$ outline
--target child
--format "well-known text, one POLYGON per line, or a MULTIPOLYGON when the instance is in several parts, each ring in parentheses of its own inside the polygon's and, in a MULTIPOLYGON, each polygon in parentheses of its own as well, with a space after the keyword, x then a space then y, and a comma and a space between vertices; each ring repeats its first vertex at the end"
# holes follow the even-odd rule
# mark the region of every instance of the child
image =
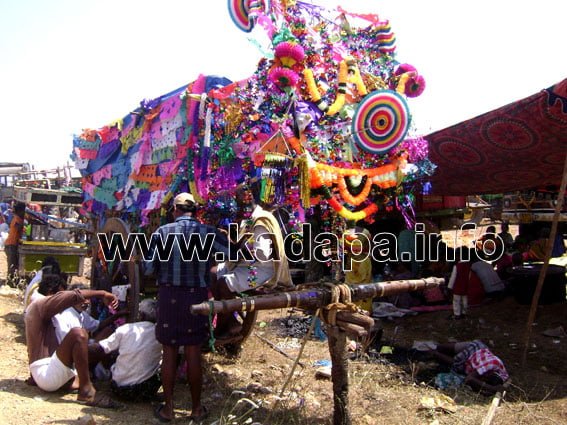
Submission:
POLYGON ((458 320, 465 316, 466 316, 468 307, 468 289, 471 272, 471 260, 472 252, 465 247, 460 247, 457 253, 457 263, 453 268, 449 282, 448 287, 453 292, 453 312, 452 319, 458 320))

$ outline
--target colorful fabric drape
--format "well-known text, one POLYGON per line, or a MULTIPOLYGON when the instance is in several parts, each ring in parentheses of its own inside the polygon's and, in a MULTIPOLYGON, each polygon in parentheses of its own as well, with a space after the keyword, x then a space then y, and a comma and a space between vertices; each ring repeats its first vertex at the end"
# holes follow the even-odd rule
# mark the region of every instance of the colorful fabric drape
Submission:
POLYGON ((536 94, 474 118, 428 135, 430 159, 438 167, 431 180, 433 193, 445 195, 459 195, 501 193, 551 184, 559 184, 561 180, 563 165, 567 151, 567 79, 536 94))

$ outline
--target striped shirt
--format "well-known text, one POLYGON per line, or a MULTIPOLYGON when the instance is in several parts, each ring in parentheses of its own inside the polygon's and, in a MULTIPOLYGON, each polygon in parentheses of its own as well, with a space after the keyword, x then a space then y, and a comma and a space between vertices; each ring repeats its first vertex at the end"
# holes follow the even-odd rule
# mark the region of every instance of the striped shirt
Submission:
POLYGON ((172 223, 160 226, 152 236, 151 252, 154 256, 153 260, 146 263, 146 274, 154 272, 157 276, 157 285, 165 285, 195 287, 208 287, 210 283, 210 269, 214 263, 215 253, 220 252, 226 256, 228 252, 228 239, 215 228, 201 223, 191 216, 180 216, 172 223), (174 239, 170 253, 165 250, 160 254, 158 245, 167 246, 168 237, 174 239))

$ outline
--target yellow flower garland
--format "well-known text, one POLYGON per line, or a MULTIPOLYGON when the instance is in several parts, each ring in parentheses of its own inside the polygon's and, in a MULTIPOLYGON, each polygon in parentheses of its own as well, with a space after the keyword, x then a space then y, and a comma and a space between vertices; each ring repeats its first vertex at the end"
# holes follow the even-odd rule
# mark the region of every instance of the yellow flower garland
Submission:
POLYGON ((407 82, 411 76, 409 72, 407 72, 402 74, 399 78, 396 88, 396 92, 397 92, 401 94, 405 94, 405 87, 407 82))
POLYGON ((361 96, 367 95, 368 91, 363 81, 359 70, 353 58, 350 57, 345 60, 341 61, 339 65, 338 80, 338 91, 337 96, 333 104, 329 106, 325 101, 321 99, 321 95, 316 84, 313 72, 310 68, 305 68, 303 74, 307 90, 311 99, 318 107, 322 111, 331 116, 337 114, 343 107, 345 103, 347 83, 354 83, 358 92, 361 96))
POLYGON ((339 65, 338 84, 338 93, 334 103, 332 104, 326 112, 326 114, 331 116, 334 115, 340 111, 344 105, 345 102, 346 88, 348 77, 348 69, 346 61, 342 60, 339 65))
POLYGON ((313 71, 309 68, 305 68, 303 72, 304 77, 309 95, 311 99, 318 107, 321 111, 325 112, 328 108, 328 104, 322 99, 314 79, 313 71))

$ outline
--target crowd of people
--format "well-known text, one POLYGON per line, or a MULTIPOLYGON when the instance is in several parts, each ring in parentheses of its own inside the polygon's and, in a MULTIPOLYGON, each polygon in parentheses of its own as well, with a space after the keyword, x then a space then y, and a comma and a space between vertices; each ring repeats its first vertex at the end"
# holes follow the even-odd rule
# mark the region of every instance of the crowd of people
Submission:
MULTIPOLYGON (((448 304, 452 304, 453 313, 449 318, 458 320, 466 316, 469 306, 482 304, 485 300, 499 300, 514 293, 514 269, 526 264, 543 261, 545 249, 540 248, 546 246, 549 238, 549 228, 544 226, 538 230, 539 238, 524 234, 518 234, 515 238, 510 234, 508 223, 502 223, 499 234, 494 225, 488 226, 479 238, 468 245, 459 246, 454 249, 448 248, 443 241, 434 241, 425 249, 430 250, 422 258, 434 258, 434 261, 424 261, 416 265, 411 261, 392 261, 380 266, 378 278, 382 280, 399 280, 434 276, 445 278, 445 284, 433 289, 413 294, 404 294, 386 300, 401 308, 442 308, 448 304)), ((562 256, 565 252, 563 233, 561 227, 555 240, 551 258, 562 256)), ((415 248, 410 248, 411 256, 415 256, 415 248)))
MULTIPOLYGON (((110 292, 78 286, 67 287, 68 280, 55 259, 46 257, 40 269, 29 283, 24 297, 26 334, 30 375, 28 382, 46 391, 54 391, 63 387, 78 391, 77 400, 92 406, 115 407, 117 402, 107 396, 97 394, 91 378, 110 379, 114 396, 132 400, 154 400, 159 389, 163 387, 163 402, 158 404, 154 414, 159 421, 168 422, 174 419, 173 395, 182 352, 185 360, 192 404, 191 418, 198 422, 209 414, 201 399, 203 381, 201 358, 202 346, 210 336, 208 317, 191 315, 189 306, 213 299, 230 299, 243 292, 293 288, 289 265, 285 256, 282 229, 274 215, 257 202, 249 188, 242 187, 236 192, 238 235, 248 232, 251 237, 240 240, 225 229, 203 223, 197 219, 200 207, 190 193, 181 193, 174 198, 172 221, 158 228, 152 236, 165 241, 171 235, 189 240, 193 236, 216 235, 207 261, 183 261, 182 243, 175 244, 171 255, 166 262, 157 255, 143 264, 144 273, 155 277, 157 285, 157 300, 145 299, 139 304, 139 316, 134 322, 118 324, 129 312, 120 310, 117 297, 110 292), (104 320, 95 319, 88 314, 91 299, 100 299, 112 314, 104 320), (228 259, 229 247, 239 250, 245 243, 255 255, 251 258, 228 259), (225 262, 215 261, 219 253, 224 255, 225 262)), ((344 252, 353 260, 353 268, 343 275, 348 284, 364 283, 374 279, 399 280, 430 276, 446 277, 446 289, 422 294, 417 303, 435 305, 450 302, 453 308, 452 320, 466 317, 469 305, 479 303, 485 297, 499 299, 507 294, 506 276, 507 268, 534 257, 539 241, 526 248, 519 239, 513 239, 504 223, 499 234, 493 226, 478 242, 484 249, 491 244, 503 244, 504 256, 493 262, 479 254, 479 249, 462 247, 457 250, 456 261, 452 263, 442 256, 436 261, 415 265, 415 251, 409 260, 388 263, 377 270, 365 254, 370 247, 354 243, 357 234, 363 233, 370 239, 368 229, 354 229, 344 252)), ((437 346, 435 352, 437 357, 452 364, 455 371, 466 375, 466 382, 478 388, 498 390, 509 377, 502 362, 480 340, 464 343, 437 346)), ((216 338, 230 338, 238 333, 240 325, 231 314, 217 317, 216 338)), ((15 206, 6 247, 16 245, 21 237, 25 208, 15 206)), ((403 307, 410 307, 417 302, 412 294, 391 300, 403 307)), ((6 250, 11 270, 18 265, 13 249, 6 250)), ((366 300, 366 309, 372 310, 372 300, 366 300)))
MULTIPOLYGON (((78 391, 77 400, 92 406, 113 408, 118 404, 111 398, 97 393, 91 379, 111 379, 111 388, 115 397, 131 400, 154 400, 159 389, 163 387, 163 402, 158 404, 154 414, 160 422, 170 422, 174 417, 173 394, 179 366, 180 353, 184 355, 192 404, 191 419, 199 423, 209 412, 201 402, 202 380, 201 352, 203 343, 209 338, 208 317, 191 315, 189 307, 217 296, 231 297, 237 292, 262 288, 288 287, 292 285, 288 265, 283 254, 283 239, 275 217, 256 203, 248 188, 242 187, 237 194, 241 224, 240 233, 249 232, 253 237, 244 241, 255 255, 253 262, 258 264, 253 280, 243 257, 216 264, 215 253, 223 253, 227 259, 229 244, 240 248, 225 230, 204 224, 197 220, 198 205, 190 193, 181 193, 174 198, 172 222, 158 228, 152 236, 164 240, 170 235, 188 240, 194 235, 215 234, 212 250, 206 261, 183 261, 179 242, 166 262, 157 255, 144 264, 144 273, 155 277, 158 291, 157 300, 145 299, 140 303, 138 320, 132 323, 117 324, 129 311, 117 311, 119 304, 117 295, 101 290, 92 290, 80 285, 67 286, 67 278, 53 257, 45 257, 41 268, 27 286, 24 298, 26 335, 30 376, 28 383, 49 392, 64 388, 78 391), (95 319, 88 313, 91 299, 100 299, 112 314, 104 320, 95 319)), ((238 331, 227 316, 225 331, 229 336, 238 331)))

